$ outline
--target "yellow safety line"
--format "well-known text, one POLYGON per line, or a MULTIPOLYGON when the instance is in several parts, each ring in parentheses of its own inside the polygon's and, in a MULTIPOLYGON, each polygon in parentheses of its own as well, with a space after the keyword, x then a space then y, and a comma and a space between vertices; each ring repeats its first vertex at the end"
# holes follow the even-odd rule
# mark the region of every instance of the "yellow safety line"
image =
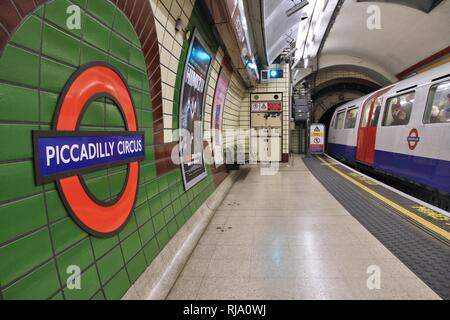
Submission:
POLYGON ((320 157, 318 157, 319 160, 332 170, 352 183, 373 196, 378 199, 395 209, 406 216, 412 219, 426 228, 430 230, 439 235, 445 239, 450 241, 450 233, 433 224, 419 216, 401 206, 371 189, 347 175, 334 167, 329 163, 320 157))

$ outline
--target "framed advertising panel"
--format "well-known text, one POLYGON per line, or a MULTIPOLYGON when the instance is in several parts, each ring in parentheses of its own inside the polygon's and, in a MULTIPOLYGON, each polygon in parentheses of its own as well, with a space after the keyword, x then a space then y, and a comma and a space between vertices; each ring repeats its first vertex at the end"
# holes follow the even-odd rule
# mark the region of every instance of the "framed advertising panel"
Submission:
POLYGON ((205 98, 210 66, 214 56, 196 29, 192 36, 185 67, 181 94, 180 117, 179 127, 181 131, 179 144, 183 179, 186 191, 191 188, 206 177, 207 175, 203 154, 203 123, 205 98))

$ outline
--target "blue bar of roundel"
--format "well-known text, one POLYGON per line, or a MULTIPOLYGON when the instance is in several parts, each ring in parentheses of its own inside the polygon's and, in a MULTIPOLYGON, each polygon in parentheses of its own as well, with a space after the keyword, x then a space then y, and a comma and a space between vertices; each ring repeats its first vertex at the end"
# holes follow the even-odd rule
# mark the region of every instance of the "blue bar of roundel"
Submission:
MULTIPOLYGON (((38 151, 40 175, 43 177, 51 176, 57 174, 62 174, 76 170, 84 169, 95 166, 106 165, 144 157, 145 156, 144 145, 144 137, 141 135, 129 135, 125 136, 101 136, 79 137, 38 137, 38 151), (94 159, 83 159, 83 161, 76 162, 71 159, 70 163, 65 164, 61 160, 59 166, 56 162, 56 157, 50 161, 50 166, 47 166, 47 147, 58 147, 60 148, 66 145, 70 147, 77 144, 79 148, 74 154, 75 158, 80 155, 82 146, 84 143, 88 148, 88 156, 89 154, 89 144, 101 144, 103 148, 103 155, 107 152, 111 154, 109 147, 105 150, 105 143, 107 147, 108 145, 114 142, 114 152, 108 157, 99 157, 99 153, 94 159), (120 155, 117 149, 118 144, 122 141, 136 141, 136 147, 139 140, 142 147, 141 151, 136 150, 136 152, 124 154, 120 155)), ((70 150, 63 153, 70 158, 70 150)))

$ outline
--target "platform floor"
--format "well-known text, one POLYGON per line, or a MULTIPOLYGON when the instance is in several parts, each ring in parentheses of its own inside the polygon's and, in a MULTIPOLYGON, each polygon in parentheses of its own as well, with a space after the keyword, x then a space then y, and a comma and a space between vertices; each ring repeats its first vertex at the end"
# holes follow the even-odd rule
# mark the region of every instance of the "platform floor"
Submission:
POLYGON ((318 181, 305 166, 300 157, 294 157, 289 165, 284 165, 275 176, 262 176, 258 167, 249 168, 235 184, 212 220, 170 293, 168 299, 355 299, 440 299, 437 295, 360 224, 341 205, 318 181), (369 275, 366 270, 371 266, 379 267, 381 289, 369 290, 367 286, 369 275))

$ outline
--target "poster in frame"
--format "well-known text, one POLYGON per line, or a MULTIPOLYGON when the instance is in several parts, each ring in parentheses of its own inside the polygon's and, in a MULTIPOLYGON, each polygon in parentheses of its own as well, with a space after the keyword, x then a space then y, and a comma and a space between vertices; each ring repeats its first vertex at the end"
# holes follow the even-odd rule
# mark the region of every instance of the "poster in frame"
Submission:
POLYGON ((180 105, 179 128, 181 129, 179 145, 180 149, 181 165, 184 184, 186 190, 190 189, 207 176, 206 168, 203 155, 203 128, 204 108, 206 95, 206 91, 209 78, 209 72, 213 57, 212 53, 198 31, 195 29, 192 35, 183 77, 180 105))
POLYGON ((224 164, 224 156, 222 131, 223 115, 225 104, 226 98, 228 91, 232 75, 232 68, 228 56, 224 56, 222 63, 222 67, 220 71, 216 86, 213 102, 213 108, 211 126, 212 124, 212 142, 214 159, 215 167, 217 168, 224 164))

